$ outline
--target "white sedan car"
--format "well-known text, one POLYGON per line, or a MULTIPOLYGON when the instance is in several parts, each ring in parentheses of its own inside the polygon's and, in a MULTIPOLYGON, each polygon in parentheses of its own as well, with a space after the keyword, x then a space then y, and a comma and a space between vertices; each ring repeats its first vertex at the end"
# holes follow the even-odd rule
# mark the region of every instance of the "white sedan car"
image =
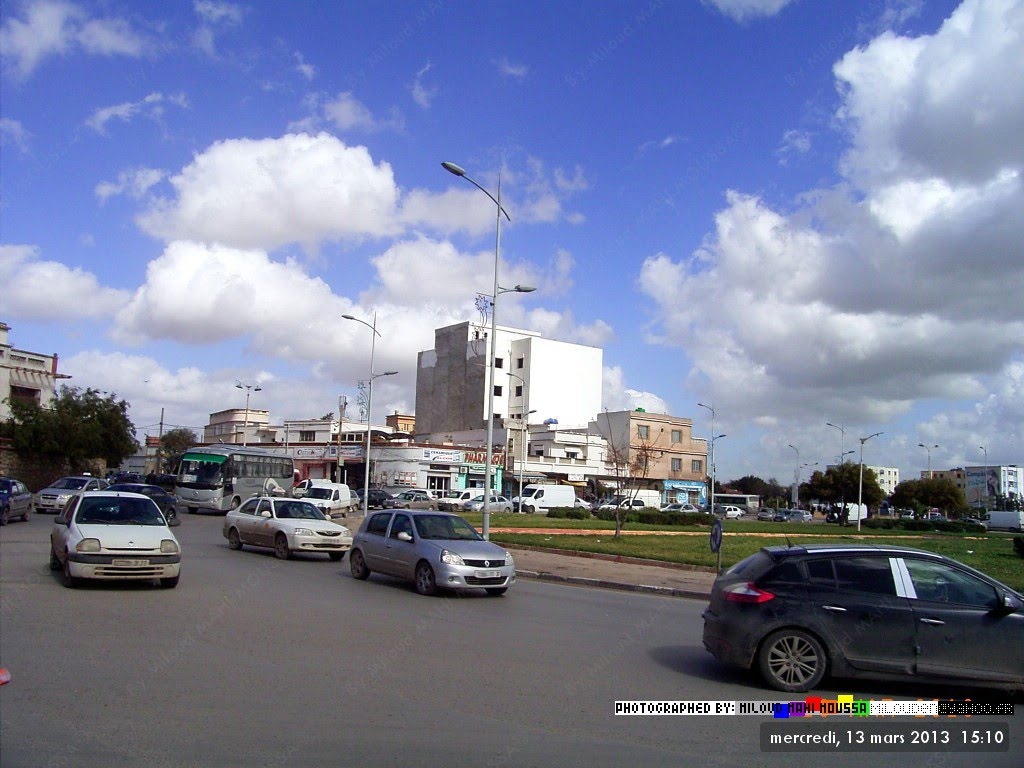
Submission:
MULTIPOLYGON (((506 497, 491 494, 489 501, 489 511, 503 513, 511 513, 513 508, 512 502, 506 497)), ((484 495, 481 494, 476 496, 462 505, 463 511, 470 512, 479 512, 483 510, 484 495)))
POLYGON ((353 536, 347 527, 329 521, 319 509, 309 501, 267 496, 253 497, 226 515, 222 531, 231 549, 240 550, 246 545, 272 548, 279 559, 290 559, 293 552, 326 553, 332 561, 339 561, 352 546, 353 536))
POLYGON ((726 505, 722 506, 716 506, 716 514, 723 516, 728 519, 736 519, 744 516, 744 510, 739 507, 731 505, 726 505))
POLYGON ((51 534, 50 567, 54 570, 63 570, 63 584, 68 587, 75 587, 81 579, 126 580, 148 580, 159 579, 162 586, 172 588, 177 586, 180 574, 181 548, 156 503, 149 496, 128 492, 95 491, 85 492, 72 498, 55 520, 51 534))

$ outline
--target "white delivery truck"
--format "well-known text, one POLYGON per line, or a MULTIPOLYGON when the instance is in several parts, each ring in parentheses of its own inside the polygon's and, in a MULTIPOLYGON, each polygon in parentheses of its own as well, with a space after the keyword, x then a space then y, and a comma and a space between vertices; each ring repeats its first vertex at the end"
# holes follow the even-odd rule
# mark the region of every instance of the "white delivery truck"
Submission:
POLYGON ((990 511, 985 521, 989 530, 1008 530, 1018 532, 1024 532, 1024 511, 1017 510, 1015 511, 990 511))
POLYGON ((302 498, 318 507, 326 517, 345 517, 350 511, 354 511, 358 506, 358 501, 352 494, 348 485, 321 480, 315 480, 306 489, 302 498))
POLYGON ((530 514, 546 514, 550 508, 574 507, 576 503, 575 491, 572 486, 547 484, 530 484, 523 489, 522 497, 513 497, 513 508, 518 511, 530 514))

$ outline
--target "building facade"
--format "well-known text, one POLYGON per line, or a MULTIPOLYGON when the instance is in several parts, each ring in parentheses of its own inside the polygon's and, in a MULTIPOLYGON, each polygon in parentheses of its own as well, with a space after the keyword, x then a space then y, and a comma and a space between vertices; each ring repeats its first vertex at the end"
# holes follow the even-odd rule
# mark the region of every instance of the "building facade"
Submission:
POLYGON ((888 496, 894 493, 896 487, 900 482, 900 473, 898 468, 891 467, 871 466, 865 465, 865 469, 871 469, 875 474, 878 485, 884 494, 888 496))
POLYGON ((50 355, 23 350, 13 347, 9 342, 10 326, 0 321, 0 421, 6 421, 11 417, 10 402, 17 400, 34 402, 43 408, 48 407, 55 396, 58 382, 72 377, 58 373, 58 357, 56 353, 50 355))
POLYGON ((600 411, 603 353, 599 348, 545 339, 537 333, 502 327, 496 329, 497 344, 492 344, 489 326, 482 323, 465 322, 435 330, 435 345, 433 349, 420 352, 417 361, 416 401, 416 434, 418 438, 444 442, 448 434, 486 429, 491 369, 490 362, 493 353, 495 428, 507 419, 524 419, 531 424, 539 424, 553 419, 562 425, 583 427, 600 411))

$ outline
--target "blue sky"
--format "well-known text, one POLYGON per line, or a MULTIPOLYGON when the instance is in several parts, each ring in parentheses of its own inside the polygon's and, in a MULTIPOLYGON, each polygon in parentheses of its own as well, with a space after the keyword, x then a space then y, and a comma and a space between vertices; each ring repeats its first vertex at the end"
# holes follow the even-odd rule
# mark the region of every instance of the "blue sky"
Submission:
POLYGON ((899 467, 906 480, 925 468, 929 444, 933 468, 984 463, 1021 463, 1024 443, 1024 1, 731 0, 573 3, 425 2, 74 2, 3 0, 0 24, 0 312, 16 347, 58 354, 72 385, 113 391, 131 402, 134 423, 154 435, 162 407, 168 424, 200 428, 211 411, 245 405, 236 380, 262 385, 251 402, 277 421, 329 413, 368 373, 369 330, 341 316, 378 317, 377 371, 400 371, 375 385, 375 414, 413 411, 416 353, 433 345, 433 328, 477 317, 475 296, 492 290, 495 208, 483 194, 439 165, 452 160, 501 197, 512 219, 503 229, 501 285, 537 285, 536 293, 501 298, 498 323, 604 348, 604 407, 639 407, 692 417, 699 436, 712 430, 703 402, 715 407, 718 476, 759 475, 789 481, 797 463, 825 465, 869 433, 865 462, 899 467))

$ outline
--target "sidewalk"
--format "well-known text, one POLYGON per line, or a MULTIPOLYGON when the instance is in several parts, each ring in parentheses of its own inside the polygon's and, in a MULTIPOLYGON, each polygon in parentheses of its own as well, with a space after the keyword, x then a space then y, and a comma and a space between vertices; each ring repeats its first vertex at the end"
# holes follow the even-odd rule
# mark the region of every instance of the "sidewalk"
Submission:
POLYGON ((590 553, 580 553, 564 550, 519 547, 507 545, 515 560, 517 576, 584 586, 607 588, 694 599, 708 599, 716 574, 712 571, 684 565, 590 553))

